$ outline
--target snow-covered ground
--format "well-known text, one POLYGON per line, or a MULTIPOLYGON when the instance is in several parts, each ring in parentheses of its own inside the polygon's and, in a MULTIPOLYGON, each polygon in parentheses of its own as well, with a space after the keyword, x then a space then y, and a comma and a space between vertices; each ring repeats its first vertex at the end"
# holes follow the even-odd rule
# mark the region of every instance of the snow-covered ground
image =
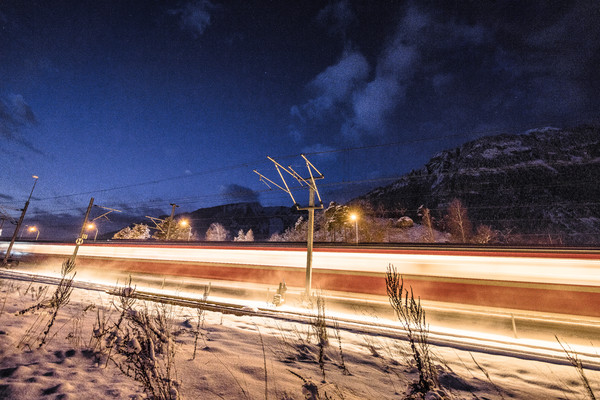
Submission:
MULTIPOLYGON (((206 311, 199 320, 197 309, 169 307, 161 310, 172 316, 171 336, 174 340, 175 357, 173 377, 177 382, 178 393, 184 399, 402 399, 407 397, 409 385, 417 380, 418 374, 410 362, 406 342, 368 334, 357 330, 328 330, 329 344, 325 347, 324 376, 319 363, 319 350, 312 326, 254 316, 239 316, 206 311), (200 319, 201 326, 196 355, 194 360, 195 329, 200 319)), ((143 386, 123 373, 116 365, 124 366, 123 358, 113 351, 111 357, 115 362, 107 359, 107 352, 100 352, 93 333, 98 333, 98 321, 104 321, 108 327, 117 322, 119 314, 113 304, 119 304, 120 299, 103 292, 74 289, 68 305, 61 308, 43 346, 38 346, 49 321, 49 309, 42 309, 22 314, 18 312, 50 298, 56 287, 3 278, 0 282, 0 399, 139 399, 147 397, 143 386)), ((455 399, 577 399, 588 398, 576 369, 570 366, 478 352, 469 352, 449 347, 432 347, 438 367, 440 390, 429 393, 426 398, 431 400, 445 397, 455 399)), ((599 391, 598 372, 585 370, 586 375, 595 390, 599 391)), ((157 305, 146 303, 147 309, 154 313, 157 305)), ((138 301, 135 306, 143 310, 144 304, 138 301)))

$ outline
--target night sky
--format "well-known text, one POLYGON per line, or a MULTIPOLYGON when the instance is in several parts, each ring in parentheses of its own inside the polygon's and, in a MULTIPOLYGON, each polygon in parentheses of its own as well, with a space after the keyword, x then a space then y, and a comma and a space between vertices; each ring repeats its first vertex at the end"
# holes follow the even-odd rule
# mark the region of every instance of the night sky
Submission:
MULTIPOLYGON (((565 1, 349 1, 331 2, 299 1, 49 1, 1 0, 0 9, 0 210, 16 218, 32 187, 34 174, 40 176, 25 223, 39 225, 42 239, 54 228, 77 232, 90 196, 100 205, 124 211, 113 222, 137 216, 168 214, 172 202, 179 204, 178 213, 226 203, 257 200, 264 205, 293 205, 284 192, 268 189, 252 171, 256 169, 278 183, 278 176, 267 155, 303 173, 307 171, 300 154, 304 153, 326 178, 318 182, 324 202, 346 201, 422 165, 436 152, 488 134, 517 133, 543 126, 566 127, 598 120, 600 105, 600 5, 597 0, 565 1)), ((296 193, 299 203, 306 203, 307 191, 296 193)))

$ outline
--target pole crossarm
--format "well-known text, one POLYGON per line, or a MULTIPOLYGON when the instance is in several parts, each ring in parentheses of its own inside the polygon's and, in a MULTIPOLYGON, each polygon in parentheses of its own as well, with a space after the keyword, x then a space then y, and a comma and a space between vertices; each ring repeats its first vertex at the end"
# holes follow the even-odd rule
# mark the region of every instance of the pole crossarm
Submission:
POLYGON ((321 198, 315 182, 316 179, 324 179, 324 177, 317 169, 306 157, 304 154, 301 154, 302 158, 306 161, 307 168, 310 176, 310 181, 311 185, 309 185, 315 192, 321 205, 321 207, 319 208, 323 208, 321 198), (314 176, 312 172, 313 168, 316 173, 318 173, 318 176, 314 176))
POLYGON ((283 186, 278 184, 267 178, 255 170, 253 171, 259 175, 261 181, 263 182, 271 189, 268 182, 289 194, 297 209, 308 211, 307 249, 307 258, 305 284, 305 294, 310 297, 312 282, 312 257, 314 237, 314 214, 316 209, 323 209, 323 205, 315 180, 320 179, 324 179, 324 177, 312 163, 302 154, 302 158, 305 160, 309 175, 309 178, 304 178, 290 166, 286 168, 270 157, 268 159, 273 162, 283 183, 283 186), (306 207, 300 207, 296 201, 281 171, 284 171, 298 181, 301 187, 308 186, 309 192, 309 205, 306 207), (315 194, 317 194, 319 201, 319 206, 315 205, 315 194))
POLYGON ((324 179, 324 177, 312 163, 301 153, 302 158, 306 161, 307 168, 309 175, 308 179, 303 177, 290 166, 285 167, 271 157, 267 156, 268 159, 273 162, 282 181, 282 185, 277 183, 263 175, 256 170, 252 170, 259 176, 261 181, 271 189, 269 183, 283 191, 289 195, 298 210, 321 209, 323 208, 322 201, 315 180, 324 179), (318 206, 301 207, 296 201, 282 171, 284 171, 298 181, 301 187, 305 185, 308 186, 317 195, 320 205, 318 206), (313 169, 317 173, 313 174, 313 169))
POLYGON ((166 220, 154 217, 148 216, 145 217, 148 218, 154 223, 156 227, 151 229, 155 229, 161 231, 162 233, 166 233, 165 232, 161 227, 160 224, 165 222, 166 220))
POLYGON ((113 212, 121 212, 123 211, 111 208, 98 205, 95 205, 95 207, 98 207, 108 211, 90 221, 91 222, 93 222, 103 217, 110 221, 107 215, 113 212))
POLYGON ((285 185, 286 187, 285 188, 263 175, 258 172, 259 171, 253 170, 260 178, 258 179, 261 181, 271 189, 271 186, 266 182, 268 182, 285 192, 290 196, 294 204, 297 204, 287 184, 285 185))
POLYGON ((14 218, 9 215, 7 211, 4 207, 0 205, 0 219, 3 220, 8 220, 11 224, 16 225, 17 223, 17 222, 14 218))

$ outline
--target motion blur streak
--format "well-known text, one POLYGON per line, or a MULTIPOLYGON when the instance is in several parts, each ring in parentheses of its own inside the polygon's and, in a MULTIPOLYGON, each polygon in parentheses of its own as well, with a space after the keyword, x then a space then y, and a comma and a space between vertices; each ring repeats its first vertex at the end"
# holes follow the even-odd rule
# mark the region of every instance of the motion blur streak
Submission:
MULTIPOLYGON (((410 254, 402 250, 389 250, 367 249, 351 252, 338 249, 318 248, 314 250, 313 264, 315 269, 361 272, 384 273, 389 264, 395 265, 402 274, 438 277, 512 281, 521 282, 567 284, 571 285, 600 286, 600 254, 590 253, 588 258, 577 258, 562 254, 557 258, 528 256, 526 252, 521 256, 506 256, 501 252, 497 252, 495 256, 479 255, 475 252, 471 255, 410 254)), ((193 262, 300 268, 306 268, 306 256, 303 249, 275 247, 271 249, 226 247, 222 248, 200 247, 187 248, 177 247, 127 246, 112 246, 87 244, 79 249, 79 256, 126 259, 182 261, 193 262)), ((72 254, 74 246, 68 245, 17 243, 14 250, 24 253, 56 255, 67 255, 72 254)), ((6 244, 0 244, 1 250, 6 244)))
MULTIPOLYGON (((418 296, 425 300, 546 312, 600 317, 600 252, 578 250, 518 250, 430 248, 360 248, 350 247, 316 247, 313 256, 313 288, 322 290, 381 295, 385 295, 385 275, 388 265, 393 264, 418 296)), ((276 284, 283 280, 291 287, 302 287, 306 262, 305 248, 291 246, 285 247, 264 244, 252 246, 218 245, 196 245, 134 244, 128 243, 86 244, 79 248, 78 264, 101 270, 116 269, 127 272, 268 284, 276 284)), ((74 246, 65 244, 20 242, 15 245, 15 251, 39 260, 72 254, 74 246)))

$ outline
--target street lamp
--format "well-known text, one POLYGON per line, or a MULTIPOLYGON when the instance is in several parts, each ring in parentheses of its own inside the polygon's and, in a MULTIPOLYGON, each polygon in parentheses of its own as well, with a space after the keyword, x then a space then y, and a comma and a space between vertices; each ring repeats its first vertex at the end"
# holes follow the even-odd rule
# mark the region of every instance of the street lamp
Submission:
POLYGON ((40 232, 39 229, 35 226, 30 226, 28 229, 28 230, 30 233, 37 232, 36 238, 35 240, 37 241, 39 237, 40 232))
POLYGON ((192 240, 191 239, 191 226, 187 220, 183 219, 179 221, 179 225, 185 228, 186 227, 188 227, 189 228, 188 233, 188 241, 192 240))
POLYGON ((90 230, 95 229, 96 233, 95 231, 94 243, 96 241, 98 233, 98 229, 96 225, 92 223, 89 223, 87 226, 87 230, 90 230))
POLYGON ((350 215, 350 219, 355 222, 355 239, 357 245, 359 240, 358 237, 358 227, 357 223, 358 219, 358 215, 353 213, 353 214, 350 215))

